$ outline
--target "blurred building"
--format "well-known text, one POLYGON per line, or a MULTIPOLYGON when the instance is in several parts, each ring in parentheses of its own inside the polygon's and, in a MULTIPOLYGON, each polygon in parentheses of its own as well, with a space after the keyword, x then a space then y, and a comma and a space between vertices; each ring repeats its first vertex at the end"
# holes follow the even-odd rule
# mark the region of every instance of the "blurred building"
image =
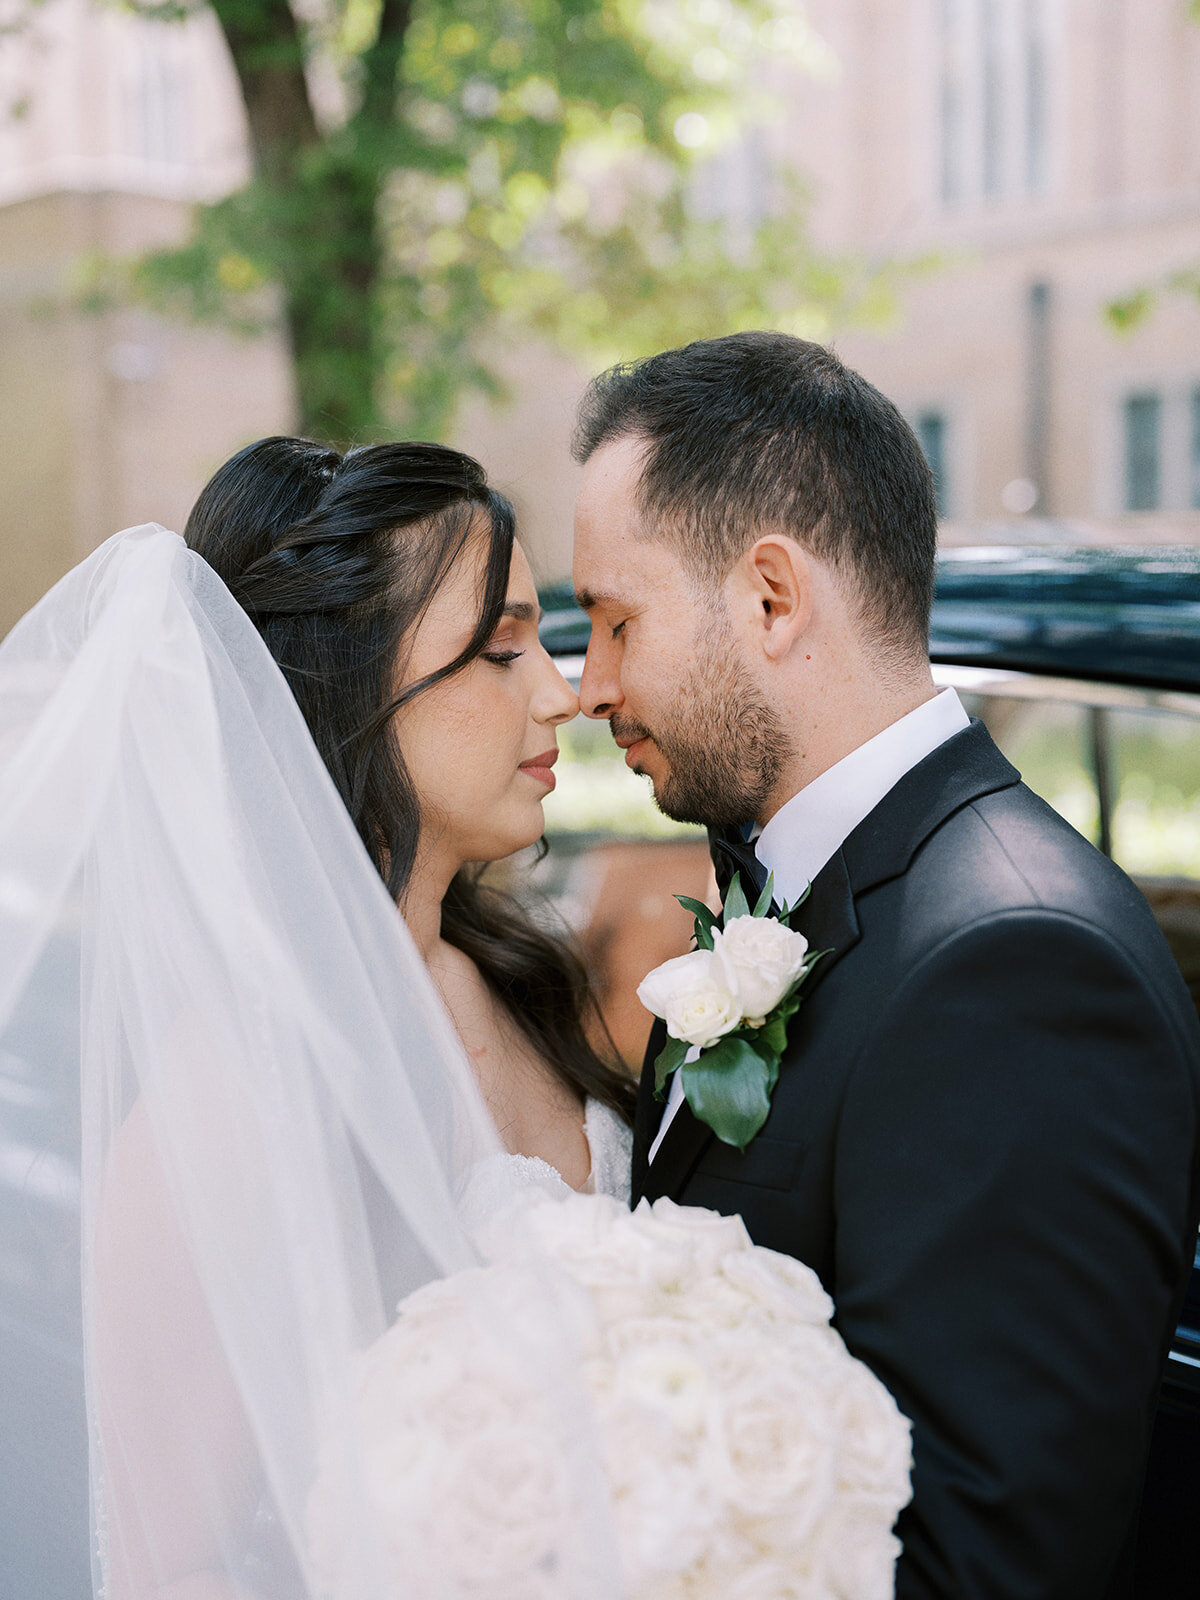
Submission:
MULTIPOLYGON (((919 433, 936 473, 947 541, 1019 537, 1097 542, 1200 542, 1200 304, 1195 296, 1168 293, 1139 327, 1119 335, 1104 314, 1109 303, 1200 261, 1200 32, 1182 0, 807 0, 804 11, 833 55, 832 71, 798 83, 785 123, 715 165, 714 180, 737 209, 770 193, 766 165, 791 156, 813 177, 815 236, 833 251, 924 265, 899 277, 896 319, 880 331, 833 330, 839 353, 900 404, 919 433)), ((540 356, 532 390, 508 413, 469 412, 471 441, 511 484, 551 564, 566 570, 572 479, 562 468, 570 432, 569 388, 540 356)))
MULTIPOLYGON (((899 277, 896 319, 881 330, 833 329, 840 352, 901 404, 916 426, 938 476, 947 539, 981 539, 1003 518, 1003 535, 1110 541, 1200 541, 1200 304, 1169 294, 1135 330, 1119 336, 1104 317, 1107 303, 1200 261, 1200 29, 1182 0, 807 0, 801 7, 829 48, 831 69, 795 85, 779 123, 714 164, 709 199, 741 216, 769 203, 771 162, 792 159, 813 178, 817 240, 837 252, 925 264, 899 277)), ((178 525, 208 472, 243 441, 290 426, 295 412, 284 342, 272 337, 249 342, 128 312, 85 318, 62 310, 79 260, 92 252, 124 252, 182 235, 190 202, 230 191, 245 177, 245 128, 231 65, 210 15, 167 27, 88 0, 50 0, 27 8, 24 31, 0 37, 0 415, 5 492, 0 498, 0 633, 63 569, 116 528, 150 518, 178 525)), ((586 373, 548 350, 520 347, 505 357, 515 397, 508 406, 465 405, 456 441, 478 453, 516 501, 535 566, 548 577, 567 571, 575 471, 567 456, 573 406, 586 373)))
POLYGON ((237 86, 214 20, 206 14, 169 27, 84 0, 53 0, 16 11, 24 25, 0 41, 0 635, 60 575, 114 530, 150 519, 179 528, 200 484, 231 451, 256 436, 289 428, 294 413, 291 378, 284 342, 275 335, 250 341, 129 311, 84 316, 69 309, 83 262, 97 255, 123 255, 178 241, 186 232, 190 203, 232 191, 246 176, 245 135, 237 86))
POLYGON ((840 351, 906 408, 938 473, 944 517, 969 524, 1017 514, 1122 524, 1133 536, 1200 533, 1200 308, 1195 297, 1168 296, 1135 332, 1118 336, 1104 316, 1105 305, 1200 260, 1200 31, 1177 0, 816 0, 811 13, 842 66, 839 79, 814 85, 796 111, 796 142, 819 174, 817 225, 827 242, 878 256, 935 257, 943 264, 903 290, 904 322, 887 336, 842 335, 840 351))

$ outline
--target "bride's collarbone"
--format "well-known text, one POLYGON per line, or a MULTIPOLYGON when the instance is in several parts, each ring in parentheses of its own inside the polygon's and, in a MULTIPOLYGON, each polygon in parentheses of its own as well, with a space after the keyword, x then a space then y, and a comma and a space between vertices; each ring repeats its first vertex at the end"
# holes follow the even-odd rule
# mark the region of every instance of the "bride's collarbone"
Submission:
POLYGON ((591 1173, 591 1156, 583 1126, 584 1106, 579 1097, 537 1050, 470 959, 455 949, 430 969, 476 1074, 482 1094, 506 1149, 513 1154, 539 1157, 557 1170, 571 1187, 582 1188, 591 1173))

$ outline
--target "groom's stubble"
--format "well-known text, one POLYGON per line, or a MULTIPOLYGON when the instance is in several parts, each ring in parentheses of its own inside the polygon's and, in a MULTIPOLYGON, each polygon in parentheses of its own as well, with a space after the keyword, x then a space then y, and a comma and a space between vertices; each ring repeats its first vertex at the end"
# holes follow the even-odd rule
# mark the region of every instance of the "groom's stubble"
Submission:
POLYGON ((763 696, 738 654, 736 638, 723 610, 706 617, 697 630, 700 640, 697 664, 690 669, 652 727, 615 711, 610 720, 613 736, 626 742, 648 736, 663 756, 669 769, 665 778, 655 785, 655 801, 662 812, 676 821, 700 824, 718 831, 757 819, 775 792, 792 755, 792 742, 779 714, 763 696))

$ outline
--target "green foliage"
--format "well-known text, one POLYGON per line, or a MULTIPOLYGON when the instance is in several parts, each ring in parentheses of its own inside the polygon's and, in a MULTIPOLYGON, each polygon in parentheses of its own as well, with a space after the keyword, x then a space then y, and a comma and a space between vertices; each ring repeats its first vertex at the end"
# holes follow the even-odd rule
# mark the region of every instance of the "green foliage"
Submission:
POLYGON ((746 1036, 736 1033, 727 1035, 701 1054, 697 1061, 682 1069, 684 1095, 694 1115, 710 1127, 724 1143, 743 1151, 765 1122, 770 1108, 770 1096, 778 1077, 779 1057, 763 1057, 746 1036))
POLYGON ((660 1099, 664 1099, 666 1083, 671 1074, 681 1066, 690 1046, 684 1041, 669 1037, 655 1061, 655 1096, 660 1099))
POLYGON ((1173 270, 1152 283, 1140 285, 1127 295, 1109 302, 1105 309, 1108 321, 1117 332, 1128 333, 1136 330, 1152 315, 1164 297, 1181 296, 1200 301, 1200 268, 1186 267, 1173 270))
POLYGON ((698 948, 711 951, 714 947, 713 929, 718 919, 716 914, 704 903, 690 896, 678 895, 674 896, 683 908, 692 912, 694 917, 694 937, 698 948))
POLYGON ((740 874, 735 870, 725 894, 722 916, 722 922, 726 923, 743 916, 750 915, 750 906, 741 883, 740 874))
MULTIPOLYGON (((775 107, 763 88, 765 64, 787 58, 797 70, 823 68, 821 46, 782 0, 334 0, 323 20, 298 27, 284 0, 211 0, 231 48, 249 113, 257 176, 243 192, 196 211, 194 235, 182 249, 158 252, 123 268, 123 289, 165 310, 249 330, 281 303, 295 354, 306 429, 342 440, 397 429, 434 438, 445 433, 463 391, 499 392, 504 343, 539 336, 598 365, 700 337, 766 323, 811 335, 826 332, 833 317, 879 314, 888 307, 880 273, 817 253, 805 234, 806 195, 797 180, 778 177, 768 217, 742 224, 706 214, 695 198, 703 164, 775 107), (305 84, 305 58, 319 57, 339 103, 316 118, 305 84)), ((184 10, 174 0, 141 7, 166 19, 184 10)))

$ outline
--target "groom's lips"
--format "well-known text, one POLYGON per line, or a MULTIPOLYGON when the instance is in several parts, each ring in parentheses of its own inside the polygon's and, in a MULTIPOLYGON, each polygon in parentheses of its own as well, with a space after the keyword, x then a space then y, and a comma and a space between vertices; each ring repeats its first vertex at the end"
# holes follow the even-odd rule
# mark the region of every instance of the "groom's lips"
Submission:
POLYGON ((618 747, 625 751, 625 761, 627 766, 633 767, 636 752, 641 746, 649 741, 649 735, 640 734, 631 738, 620 736, 615 737, 614 741, 618 747))
POLYGON ((551 791, 556 787, 556 779, 551 769, 558 758, 559 750, 555 747, 520 764, 520 770, 529 774, 551 791))

